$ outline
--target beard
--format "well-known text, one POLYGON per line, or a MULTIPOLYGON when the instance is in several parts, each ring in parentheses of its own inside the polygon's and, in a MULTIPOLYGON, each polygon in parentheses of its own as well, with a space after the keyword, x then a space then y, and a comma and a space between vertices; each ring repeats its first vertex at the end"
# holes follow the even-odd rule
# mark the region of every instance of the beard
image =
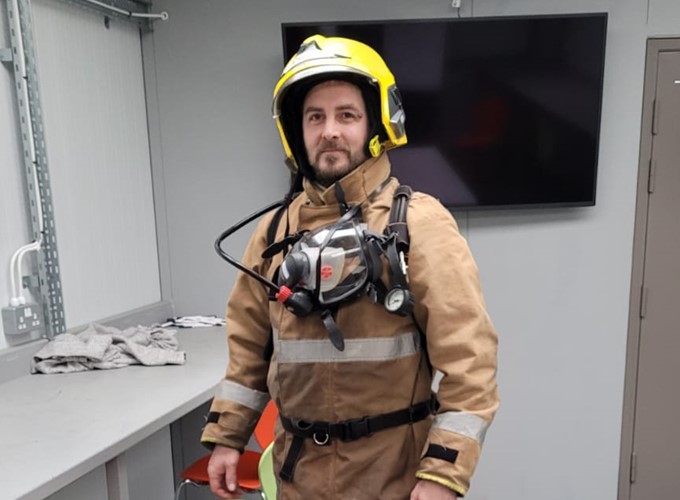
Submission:
POLYGON ((347 146, 341 143, 334 141, 323 141, 316 149, 310 163, 315 174, 316 181, 323 186, 328 187, 342 178, 354 170, 366 160, 367 158, 363 150, 353 151, 347 146))

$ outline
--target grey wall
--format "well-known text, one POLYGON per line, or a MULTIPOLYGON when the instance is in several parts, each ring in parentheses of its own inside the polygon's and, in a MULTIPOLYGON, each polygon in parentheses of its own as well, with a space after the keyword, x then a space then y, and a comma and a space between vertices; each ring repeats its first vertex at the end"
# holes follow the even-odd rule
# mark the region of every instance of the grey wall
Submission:
MULTIPOLYGON (((67 329, 158 302, 161 298, 158 258, 140 36, 136 25, 113 20, 107 29, 102 15, 77 7, 71 3, 37 0, 31 1, 48 159, 66 324, 67 329)), ((24 191, 22 150, 12 68, 8 63, 0 68, 0 308, 9 304, 9 263, 13 251, 30 241, 28 208, 24 191)), ((0 47, 9 47, 6 2, 1 3, 0 47)), ((34 255, 25 260, 24 273, 37 273, 34 255)), ((0 351, 13 341, 4 337, 0 324, 0 351)))
POLYGON ((136 25, 113 21, 107 29, 101 15, 65 3, 34 1, 34 31, 37 45, 47 144, 67 329, 160 301, 158 261, 140 39, 136 25))
MULTIPOLYGON (((501 340, 499 381, 503 403, 487 444, 469 499, 552 500, 578 498, 612 500, 617 496, 622 400, 645 46, 647 36, 680 34, 680 4, 674 0, 512 0, 463 0, 462 16, 491 16, 608 11, 609 23, 597 203, 593 208, 457 213, 480 267, 487 301, 501 340)), ((297 21, 450 17, 457 15, 447 0, 291 1, 167 0, 154 2, 156 8, 170 12, 170 21, 157 25, 152 39, 156 84, 150 91, 157 107, 162 157, 154 157, 154 170, 164 175, 172 292, 179 314, 220 313, 236 273, 215 255, 211 243, 223 228, 284 193, 286 176, 283 156, 270 112, 271 93, 282 66, 280 22, 297 21)), ((249 231, 243 231, 226 244, 233 255, 240 255, 249 231)))

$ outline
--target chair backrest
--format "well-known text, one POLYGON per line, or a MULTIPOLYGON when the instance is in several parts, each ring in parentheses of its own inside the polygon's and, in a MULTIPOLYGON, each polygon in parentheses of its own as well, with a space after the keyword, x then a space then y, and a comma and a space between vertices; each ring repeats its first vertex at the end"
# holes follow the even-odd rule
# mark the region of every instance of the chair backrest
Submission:
POLYGON ((255 438, 260 447, 264 450, 266 448, 272 443, 275 437, 274 429, 278 415, 278 409, 273 400, 270 400, 263 412, 255 428, 254 433, 255 438))
POLYGON ((270 443, 264 450, 261 456, 258 467, 258 475, 260 482, 260 487, 265 499, 266 500, 276 500, 277 496, 277 486, 276 477, 274 472, 272 452, 273 454, 273 443, 270 443))

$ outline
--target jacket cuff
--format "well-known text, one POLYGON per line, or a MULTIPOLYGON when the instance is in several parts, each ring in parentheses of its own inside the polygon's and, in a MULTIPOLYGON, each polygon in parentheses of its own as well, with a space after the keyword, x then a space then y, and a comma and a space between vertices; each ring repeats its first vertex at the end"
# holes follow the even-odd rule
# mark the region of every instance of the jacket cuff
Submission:
POLYGON ((216 424, 207 424, 203 431, 200 441, 202 445, 211 451, 218 445, 238 450, 242 454, 246 446, 241 440, 237 440, 226 438, 222 429, 216 424))
POLYGON ((465 496, 466 492, 462 487, 445 479, 435 475, 426 473, 417 473, 416 476, 419 479, 431 481, 437 483, 450 489, 456 492, 460 498, 465 496))
POLYGON ((260 412, 237 404, 230 401, 215 399, 211 406, 206 425, 203 429, 200 440, 202 444, 212 450, 216 444, 235 449, 243 452, 255 427, 260 416, 260 412))
POLYGON ((456 491, 461 496, 466 494, 469 489, 471 477, 476 467, 481 451, 480 444, 475 440, 465 436, 438 428, 432 428, 423 449, 416 477, 436 482, 456 491))

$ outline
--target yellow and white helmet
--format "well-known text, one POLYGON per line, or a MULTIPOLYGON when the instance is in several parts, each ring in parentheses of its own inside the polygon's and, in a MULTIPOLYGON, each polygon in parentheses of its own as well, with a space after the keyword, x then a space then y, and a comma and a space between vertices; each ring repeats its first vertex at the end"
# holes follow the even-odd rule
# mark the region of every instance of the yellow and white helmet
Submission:
POLYGON ((360 88, 366 105, 369 122, 369 138, 366 145, 367 155, 377 156, 385 149, 395 148, 406 144, 405 116, 400 95, 393 75, 379 54, 366 44, 351 39, 336 37, 326 37, 317 34, 307 38, 286 65, 274 90, 272 110, 286 155, 291 162, 294 171, 300 170, 305 175, 311 175, 302 138, 302 103, 307 92, 315 85, 323 81, 333 79, 347 80, 360 88))

